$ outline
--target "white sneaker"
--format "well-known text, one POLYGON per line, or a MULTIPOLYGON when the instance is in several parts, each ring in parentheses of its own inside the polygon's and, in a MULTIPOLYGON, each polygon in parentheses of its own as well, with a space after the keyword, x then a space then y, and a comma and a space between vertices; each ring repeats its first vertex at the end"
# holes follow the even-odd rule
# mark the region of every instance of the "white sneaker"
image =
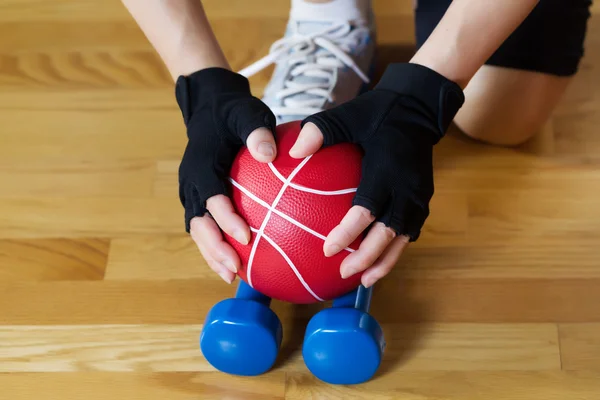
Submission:
POLYGON ((298 1, 291 10, 290 17, 284 37, 273 44, 268 55, 242 70, 240 74, 249 77, 276 62, 276 66, 270 81, 264 91, 263 100, 271 109, 277 118, 277 124, 302 119, 308 116, 350 100, 360 94, 369 82, 369 76, 373 70, 375 47, 375 25, 373 16, 367 1, 358 0, 367 9, 357 12, 356 7, 357 0, 335 0, 331 3, 316 4, 306 3, 298 1), (325 12, 329 4, 335 7, 328 10, 336 12, 325 12), (346 3, 353 3, 354 7, 342 7, 346 3))

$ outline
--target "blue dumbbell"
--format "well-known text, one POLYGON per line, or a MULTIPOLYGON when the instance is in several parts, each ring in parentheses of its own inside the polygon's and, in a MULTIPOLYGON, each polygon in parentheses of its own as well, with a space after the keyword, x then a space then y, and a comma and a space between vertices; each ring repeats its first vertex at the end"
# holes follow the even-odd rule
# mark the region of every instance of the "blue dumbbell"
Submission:
POLYGON ((274 364, 278 354, 282 338, 282 325, 276 314, 269 308, 271 299, 255 290, 240 279, 235 298, 223 300, 215 305, 208 313, 200 338, 200 347, 204 356, 213 367, 223 372, 236 375, 252 376, 261 374, 269 370, 274 364))
POLYGON ((372 295, 372 286, 368 289, 361 285, 358 289, 346 295, 334 300, 332 308, 325 309, 313 316, 308 325, 306 330, 302 352, 305 363, 314 376, 327 383, 334 384, 357 384, 370 380, 379 367, 385 346, 385 342, 383 332, 378 322, 368 314, 372 295))

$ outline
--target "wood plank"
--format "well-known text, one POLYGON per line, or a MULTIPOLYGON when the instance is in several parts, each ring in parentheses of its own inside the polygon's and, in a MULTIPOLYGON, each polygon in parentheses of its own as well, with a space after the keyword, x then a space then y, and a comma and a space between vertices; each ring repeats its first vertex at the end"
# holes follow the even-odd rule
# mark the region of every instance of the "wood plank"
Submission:
POLYGON ((172 80, 156 53, 151 50, 142 50, 138 51, 113 49, 113 50, 82 49, 75 51, 55 51, 0 54, 0 64, 2 68, 0 72, 0 85, 12 89, 25 87, 39 89, 46 89, 54 87, 72 90, 94 88, 100 89, 113 88, 124 88, 173 87, 172 80))
MULTIPOLYGON (((214 371, 213 367, 204 359, 198 347, 198 337, 203 325, 129 325, 21 326, 0 326, 0 372, 69 372, 92 371, 132 372, 199 372, 214 371)), ((402 362, 402 371, 419 370, 543 370, 560 369, 557 330, 555 324, 440 324, 432 326, 383 324, 387 345, 382 368, 391 368, 402 362)), ((282 348, 293 346, 283 351, 274 370, 301 371, 306 369, 300 351, 302 341, 290 342, 292 321, 283 320, 285 341, 282 348)))
POLYGON ((599 373, 583 372, 538 371, 522 372, 481 372, 412 372, 396 371, 361 385, 343 386, 327 385, 308 373, 291 373, 287 375, 286 399, 292 400, 309 399, 322 400, 320 399, 385 400, 399 399, 406 400, 518 400, 560 400, 564 399, 595 400, 600 392, 600 377, 599 373))
MULTIPOLYGON (((462 279, 458 280, 438 279, 422 280, 399 279, 396 270, 389 278, 380 282, 375 289, 371 313, 382 323, 429 322, 517 323, 526 322, 587 322, 600 321, 600 309, 589 305, 600 304, 599 279, 480 279, 462 279)), ((47 282, 19 282, 0 284, 1 322, 8 325, 105 324, 195 324, 202 322, 211 305, 234 294, 236 286, 208 279, 163 281, 47 282)), ((295 307, 287 303, 274 302, 274 310, 283 320, 293 314, 295 319, 312 316, 321 305, 295 307)))
POLYGON ((422 370, 547 370, 560 369, 560 359, 557 329, 554 324, 473 324, 409 324, 405 325, 387 324, 382 325, 387 343, 383 369, 396 368, 403 371, 422 370))
POLYGON ((109 237, 121 235, 157 233, 164 234, 184 232, 182 207, 177 199, 157 198, 94 197, 51 198, 53 197, 33 198, 22 198, 0 199, 0 207, 6 214, 0 215, 0 238, 14 238, 109 237))
POLYGON ((589 160, 598 161, 598 151, 600 148, 600 138, 588 135, 587 132, 591 132, 597 127, 600 122, 600 117, 596 113, 592 112, 590 113, 580 113, 576 116, 571 115, 564 117, 558 117, 554 120, 556 135, 556 146, 557 154, 565 156, 578 157, 585 161, 589 160))
POLYGON ((176 115, 179 111, 173 95, 172 88, 134 89, 85 89, 67 90, 50 89, 46 90, 40 89, 29 90, 21 88, 10 90, 3 90, 0 94, 0 109, 6 112, 14 110, 27 111, 100 111, 133 110, 148 112, 153 111, 171 111, 176 115))
MULTIPOLYGON (((43 89, 53 88, 62 90, 69 89, 172 88, 173 82, 157 53, 132 21, 125 23, 97 23, 87 24, 84 18, 66 25, 61 22, 39 24, 33 21, 30 25, 14 22, 0 29, 0 35, 5 28, 11 38, 17 35, 22 40, 9 42, 0 53, 0 85, 8 88, 43 89), (121 35, 124 39, 115 40, 114 35, 121 35), (34 39, 39 36, 44 38, 38 42, 34 39)), ((212 24, 216 35, 233 70, 240 70, 268 54, 271 44, 282 37, 285 31, 287 18, 270 19, 266 22, 252 18, 216 19, 212 24)), ((389 18, 385 17, 378 21, 379 60, 381 65, 399 61, 407 61, 407 52, 413 53, 414 43, 413 37, 414 25, 412 17, 389 18), (398 38, 408 38, 399 43, 398 38)), ((251 78, 253 89, 260 96, 271 75, 272 67, 251 78)))
MULTIPOLYGON (((463 242, 456 246, 441 246, 444 239, 451 240, 450 236, 433 236, 426 231, 423 240, 408 247, 395 267, 400 272, 394 272, 398 277, 416 279, 469 279, 526 278, 548 279, 571 278, 600 278, 600 257, 597 253, 597 240, 574 240, 566 242, 563 238, 549 239, 535 239, 509 246, 469 246, 463 242)), ((112 239, 105 279, 144 280, 159 280, 199 278, 213 280, 220 279, 207 265, 190 237, 186 234, 178 235, 155 235, 112 239)))
POLYGON ((509 237, 505 237, 509 244, 488 245, 485 240, 475 244, 469 240, 457 245, 442 245, 441 241, 429 240, 415 243, 407 248, 395 267, 401 269, 401 276, 414 278, 457 279, 534 278, 543 279, 578 278, 600 278, 600 256, 597 249, 597 238, 586 239, 559 237, 555 238, 547 237, 527 238, 513 242, 509 237))
POLYGON ((555 196, 565 192, 576 198, 589 198, 596 195, 594 188, 600 186, 600 172, 595 165, 575 165, 557 160, 548 165, 534 165, 523 167, 516 165, 493 169, 470 168, 466 166, 461 168, 440 168, 435 171, 435 183, 437 192, 454 191, 472 193, 489 193, 493 195, 499 191, 510 193, 527 192, 542 196, 555 196))
POLYGON ((385 279, 378 283, 375 289, 372 306, 372 313, 381 323, 415 321, 500 323, 505 322, 587 322, 600 321, 600 309, 589 304, 600 304, 599 280, 590 278, 581 279, 402 279, 402 269, 396 269, 385 279))
POLYGON ((105 280, 155 280, 192 279, 221 280, 219 276, 210 269, 193 241, 187 233, 179 235, 157 235, 121 238, 111 240, 111 248, 105 275, 105 280))
POLYGON ((0 21, 4 22, 25 21, 49 21, 77 20, 84 21, 125 19, 129 17, 126 10, 120 1, 116 0, 101 2, 94 0, 72 1, 74 0, 56 0, 51 2, 38 0, 5 0, 0 6, 0 21))
POLYGON ((184 371, 195 372, 215 370, 203 357, 198 346, 198 338, 203 325, 95 325, 83 326, 74 326, 0 326, 0 337, 2 341, 0 348, 0 372, 68 372, 91 371, 136 372, 184 371))
POLYGON ((16 162, 6 163, 0 162, 0 180, 3 185, 3 189, 0 193, 0 197, 8 198, 54 196, 57 192, 66 197, 142 197, 151 195, 156 168, 155 163, 150 161, 114 160, 92 162, 55 160, 51 162, 16 162))
POLYGON ((178 171, 181 160, 181 158, 170 160, 161 160, 157 161, 157 171, 154 183, 153 190, 154 195, 160 197, 171 197, 175 194, 179 194, 178 183, 178 171))
POLYGON ((186 142, 185 129, 180 112, 173 109, 166 111, 153 110, 149 111, 121 110, 101 111, 37 111, 33 112, 17 110, 0 114, 0 143, 11 143, 0 147, 0 159, 5 163, 34 161, 38 163, 60 160, 64 162, 75 160, 84 160, 88 162, 100 160, 142 160, 166 158, 175 159, 180 158, 186 142))
POLYGON ((491 146, 470 139, 452 125, 443 140, 434 147, 434 171, 439 176, 451 176, 452 171, 473 170, 491 174, 513 169, 529 171, 538 168, 546 169, 555 167, 559 165, 571 165, 576 164, 574 160, 565 160, 556 158, 544 157, 524 151, 520 148, 511 148, 491 146))
POLYGON ((212 372, 213 373, 134 373, 86 372, 68 373, 38 374, 34 373, 12 374, 0 374, 0 386, 2 390, 3 399, 20 400, 29 400, 39 397, 41 392, 45 400, 74 400, 78 399, 95 400, 117 399, 172 400, 212 400, 218 398, 237 400, 284 400, 285 384, 285 373, 278 372, 256 377, 241 377, 212 372))
POLYGON ((559 324, 560 343, 562 362, 562 368, 565 370, 591 370, 600 371, 600 323, 590 323, 588 324, 559 324))
POLYGON ((600 210, 597 206, 597 200, 591 197, 573 198, 569 192, 557 192, 550 196, 542 196, 533 191, 523 191, 516 192, 472 193, 468 195, 469 215, 468 237, 477 240, 503 241, 506 246, 516 243, 524 237, 538 237, 559 236, 576 238, 581 237, 597 237, 600 232, 600 210))
MULTIPOLYGON (((178 197, 174 194, 169 197, 142 198, 122 197, 87 197, 0 198, 0 208, 7 211, 0 218, 0 238, 65 237, 109 237, 114 235, 135 234, 178 234, 184 232, 182 207, 178 197)), ((452 213, 438 213, 429 220, 425 229, 430 235, 427 240, 449 236, 455 243, 461 234, 460 230, 466 215, 463 201, 454 201, 455 196, 438 196, 437 201, 441 209, 450 209, 452 213), (448 198, 450 202, 444 203, 444 198, 448 198)))
MULTIPOLYGON (((93 49, 109 51, 117 49, 142 50, 150 50, 151 46, 141 30, 132 19, 122 20, 113 19, 105 20, 87 20, 79 19, 56 21, 49 20, 27 21, 22 19, 11 21, 3 21, 0 25, 0 47, 3 53, 17 53, 55 51, 77 51, 93 49)), ((98 3, 96 13, 100 9, 106 9, 107 2, 98 3)), ((58 1, 44 2, 49 5, 56 5, 58 1)), ((85 0, 76 3, 82 4, 85 0)))
POLYGON ((40 239, 38 240, 0 240, 0 281, 6 282, 27 280, 32 281, 43 281, 66 280, 72 281, 85 280, 102 280, 107 263, 109 248, 109 241, 100 239, 40 239))
POLYGON ((217 286, 213 282, 198 280, 163 282, 120 282, 116 281, 96 282, 16 282, 0 284, 1 323, 5 325, 15 325, 98 324, 179 324, 183 323, 194 324, 201 323, 212 305, 223 299, 234 295, 234 287, 223 282, 217 286))

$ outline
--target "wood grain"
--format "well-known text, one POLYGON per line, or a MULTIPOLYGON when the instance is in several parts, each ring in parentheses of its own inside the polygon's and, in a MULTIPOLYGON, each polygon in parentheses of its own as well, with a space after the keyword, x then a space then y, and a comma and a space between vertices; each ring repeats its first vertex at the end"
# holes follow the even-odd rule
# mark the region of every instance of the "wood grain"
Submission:
POLYGON ((563 369, 568 370, 591 370, 600 371, 600 323, 590 323, 586 324, 560 324, 559 329, 561 350, 562 364, 563 369))
POLYGON ((383 326, 387 344, 384 363, 389 364, 382 369, 390 368, 396 371, 431 370, 446 370, 450 371, 469 370, 555 370, 561 369, 557 328, 553 324, 421 324, 388 324, 383 326))
POLYGON ((600 278, 600 256, 597 249, 597 240, 592 238, 573 241, 566 247, 564 237, 557 235, 554 237, 521 237, 517 240, 509 240, 510 243, 485 244, 475 247, 472 240, 464 240, 459 243, 441 245, 442 239, 451 240, 448 236, 433 238, 408 248, 403 254, 396 267, 401 270, 400 275, 413 278, 460 279, 528 278, 541 279, 579 278, 600 278))
MULTIPOLYGON (((207 266, 183 227, 183 211, 178 197, 177 170, 186 143, 185 128, 173 93, 173 82, 160 59, 119 0, 3 0, 0 9, 0 400, 203 399, 583 400, 600 399, 600 253, 597 249, 600 238, 600 140, 598 135, 600 100, 600 3, 593 4, 582 63, 560 104, 540 134, 522 146, 507 149, 474 142, 453 127, 434 150, 435 191, 430 213, 419 240, 409 246, 390 275, 376 285, 371 312, 381 324, 388 344, 381 367, 373 380, 358 386, 328 386, 308 373, 300 352, 307 323, 325 304, 295 306, 273 300, 272 307, 283 323, 284 339, 275 369, 259 377, 237 377, 216 372, 199 351, 198 338, 207 312, 216 302, 234 295, 236 286, 223 283, 207 266)), ((289 12, 289 0, 202 0, 214 31, 233 69, 238 70, 268 54, 271 44, 283 35, 289 12)), ((374 0, 379 55, 374 82, 389 62, 407 62, 415 51, 413 0, 374 0)), ((272 66, 250 78, 253 94, 260 97, 272 73, 272 66)))
POLYGON ((44 281, 67 280, 71 281, 86 280, 103 280, 109 251, 109 241, 102 239, 39 239, 37 240, 0 240, 0 282, 17 281, 44 281))
MULTIPOLYGON (((584 306, 600 302, 599 279, 492 279, 450 279, 398 279, 396 273, 376 287, 371 313, 382 323, 419 322, 478 322, 482 323, 551 322, 590 322, 600 320, 600 308, 584 306)), ((235 286, 213 280, 188 279, 184 280, 164 281, 44 282, 18 282, 0 285, 0 302, 3 306, 2 321, 6 324, 30 325, 75 324, 195 324, 202 321, 212 305, 221 300, 234 295, 235 286)), ((294 306, 274 301, 274 309, 282 319, 297 311, 301 317, 316 312, 313 306, 294 306)))
POLYGON ((222 280, 219 276, 212 271, 201 255, 195 243, 186 233, 177 235, 157 235, 121 238, 112 239, 109 259, 105 275, 105 280, 157 280, 190 279, 222 280))
POLYGON ((104 49, 99 50, 89 49, 77 51, 31 52, 0 55, 0 63, 3 67, 0 76, 0 84, 9 88, 26 87, 44 89, 60 86, 65 89, 90 88, 110 88, 117 89, 123 87, 156 87, 172 85, 172 81, 155 53, 148 50, 135 51, 115 49, 108 51, 104 49))
POLYGON ((239 377, 213 373, 192 372, 186 373, 120 373, 98 372, 72 373, 39 374, 33 373, 9 374, 0 374, 0 385, 2 389, 1 399, 28 400, 39 396, 41 392, 46 400, 78 399, 97 400, 105 400, 109 398, 125 398, 133 400, 161 400, 167 398, 171 400, 206 400, 221 399, 244 400, 273 400, 284 399, 285 385, 285 373, 272 373, 258 377, 239 377))
MULTIPOLYGON (((97 371, 126 372, 183 372, 214 371, 213 367, 203 358, 198 346, 198 338, 203 325, 117 325, 34 326, 0 326, 0 372, 74 372, 97 371)), ((555 324, 438 324, 431 326, 383 324, 387 345, 382 370, 395 369, 404 371, 421 370, 471 370, 559 370, 561 365, 560 361, 557 330, 555 324)), ((305 366, 300 352, 301 342, 295 342, 288 337, 295 336, 290 328, 296 321, 284 320, 285 352, 291 354, 285 359, 281 359, 274 370, 305 372, 305 366)))
POLYGON ((182 229, 182 220, 181 205, 177 199, 157 198, 89 197, 56 198, 52 197, 34 198, 22 198, 0 199, 0 208, 8 213, 0 216, 0 238, 77 237, 109 237, 122 234, 167 233, 180 233, 182 229))
POLYGON ((90 162, 80 161, 62 162, 58 159, 49 166, 47 162, 13 162, 5 164, 0 163, 0 179, 3 183, 3 189, 0 193, 0 197, 9 198, 37 197, 52 196, 58 192, 68 197, 132 197, 149 196, 152 190, 156 169, 155 163, 148 161, 133 161, 113 160, 90 162))
POLYGON ((492 398, 496 400, 561 400, 568 398, 587 400, 595 400, 600 390, 600 374, 587 372, 509 372, 478 372, 400 372, 388 375, 359 386, 333 386, 322 383, 308 373, 287 375, 287 383, 286 398, 292 400, 308 399, 321 400, 358 400, 365 399, 388 400, 400 399, 407 400, 486 400, 492 398))
POLYGON ((585 304, 599 304, 600 294, 597 290, 599 281, 595 279, 409 279, 401 279, 402 270, 397 269, 385 280, 377 285, 371 311, 382 321, 389 322, 423 321, 454 322, 487 322, 491 323, 510 322, 588 322, 600 320, 600 309, 593 310, 585 304))
POLYGON ((180 157, 185 143, 185 129, 181 119, 181 113, 174 110, 166 111, 116 110, 103 112, 85 111, 35 111, 36 124, 32 124, 32 112, 15 110, 0 113, 0 125, 4 127, 0 132, 0 142, 6 143, 10 140, 11 146, 0 146, 0 158, 3 163, 21 163, 29 161, 39 162, 44 161, 50 163, 57 160, 64 162, 68 160, 107 160, 173 158, 180 157))
POLYGON ((175 115, 179 112, 171 88, 128 89, 124 88, 116 90, 110 89, 100 89, 54 90, 50 89, 46 90, 36 89, 29 91, 25 88, 19 87, 0 92, 0 109, 7 111, 17 110, 40 111, 113 111, 117 110, 172 111, 175 115))

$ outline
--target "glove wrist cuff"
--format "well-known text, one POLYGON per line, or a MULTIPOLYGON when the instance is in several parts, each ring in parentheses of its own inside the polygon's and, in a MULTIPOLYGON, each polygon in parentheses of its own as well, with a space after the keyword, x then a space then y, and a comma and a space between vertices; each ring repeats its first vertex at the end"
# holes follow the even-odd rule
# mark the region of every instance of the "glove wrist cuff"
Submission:
POLYGON ((460 108, 461 108, 465 100, 463 91, 457 84, 435 71, 420 64, 408 63, 397 63, 388 65, 381 79, 374 89, 390 90, 402 95, 407 95, 421 102, 431 113, 438 125, 439 133, 437 140, 441 139, 460 108))
POLYGON ((247 78, 239 74, 224 68, 214 67, 203 69, 186 76, 179 76, 175 85, 175 93, 177 102, 182 112, 186 125, 194 111, 200 103, 201 104, 211 99, 215 95, 225 93, 235 93, 250 94, 250 85, 247 78))

